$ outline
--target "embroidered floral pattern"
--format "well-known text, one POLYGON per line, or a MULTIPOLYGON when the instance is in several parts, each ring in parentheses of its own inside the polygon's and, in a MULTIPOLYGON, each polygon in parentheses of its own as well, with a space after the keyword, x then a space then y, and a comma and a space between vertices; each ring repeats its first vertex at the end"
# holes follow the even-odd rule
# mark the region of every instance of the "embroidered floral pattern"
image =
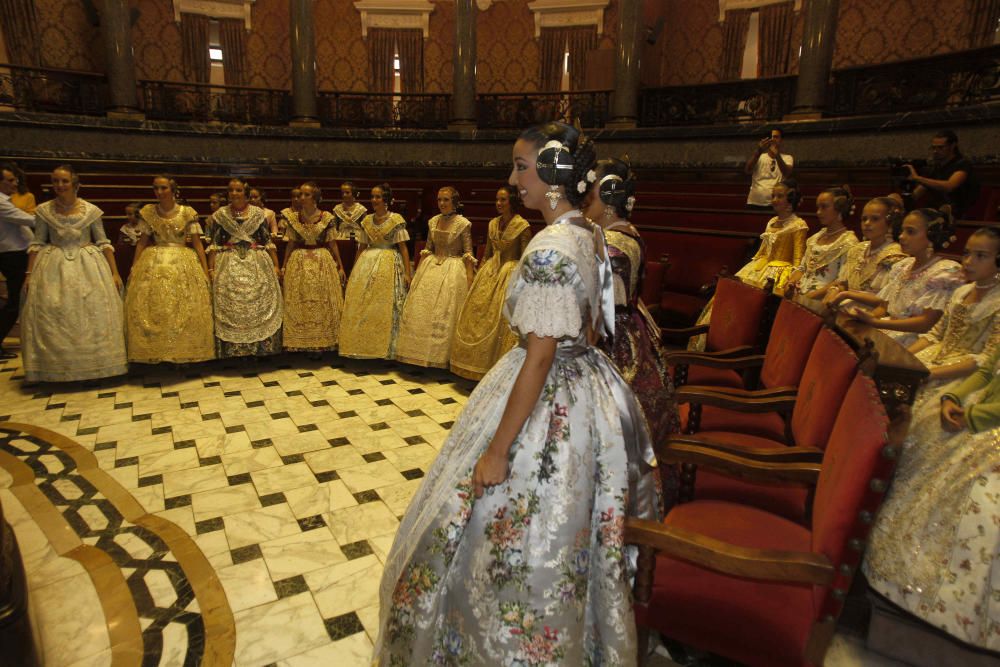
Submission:
POLYGON ((485 528, 486 535, 492 547, 490 553, 494 559, 489 568, 489 575, 495 585, 502 587, 512 584, 519 588, 523 587, 525 578, 531 567, 525 562, 523 551, 521 547, 525 529, 530 525, 532 516, 538 513, 540 506, 538 496, 532 492, 528 494, 518 494, 509 504, 498 509, 494 516, 494 520, 488 523, 485 528))

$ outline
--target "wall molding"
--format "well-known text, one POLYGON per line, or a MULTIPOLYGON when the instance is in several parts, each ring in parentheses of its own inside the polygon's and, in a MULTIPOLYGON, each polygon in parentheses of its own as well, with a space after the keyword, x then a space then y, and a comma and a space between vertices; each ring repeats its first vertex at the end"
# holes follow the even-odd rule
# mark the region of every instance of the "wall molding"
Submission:
POLYGON ((182 13, 196 14, 218 19, 243 19, 246 31, 252 30, 252 5, 257 0, 173 0, 174 21, 180 23, 182 13))
POLYGON ((556 28, 582 26, 592 26, 596 28, 598 37, 602 36, 604 23, 604 11, 609 4, 609 0, 535 0, 527 5, 534 15, 535 27, 535 39, 540 38, 542 28, 556 28))
POLYGON ((421 29, 425 41, 429 36, 429 16, 434 10, 434 5, 427 0, 360 0, 353 5, 361 13, 362 37, 367 38, 368 30, 374 28, 401 29, 421 29))
MULTIPOLYGON (((790 0, 719 0, 719 23, 724 22, 726 11, 748 9, 754 10, 769 5, 792 1, 790 0)), ((794 0, 794 11, 797 12, 801 10, 802 0, 794 0)))

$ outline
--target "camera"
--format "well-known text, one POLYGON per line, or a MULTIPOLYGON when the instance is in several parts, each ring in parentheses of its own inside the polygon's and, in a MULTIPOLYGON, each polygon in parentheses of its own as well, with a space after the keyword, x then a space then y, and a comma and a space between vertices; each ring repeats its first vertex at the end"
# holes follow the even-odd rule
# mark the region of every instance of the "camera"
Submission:
POLYGON ((890 168, 890 176, 894 189, 898 190, 905 196, 911 195, 915 187, 915 182, 910 179, 910 173, 905 165, 912 165, 918 172, 927 166, 928 162, 924 159, 906 159, 899 157, 890 157, 888 160, 890 168))

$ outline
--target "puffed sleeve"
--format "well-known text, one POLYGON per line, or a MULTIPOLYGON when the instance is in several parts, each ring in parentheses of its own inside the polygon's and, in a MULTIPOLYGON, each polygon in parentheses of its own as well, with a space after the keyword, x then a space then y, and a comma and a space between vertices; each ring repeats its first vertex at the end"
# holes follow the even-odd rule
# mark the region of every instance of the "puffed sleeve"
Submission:
POLYGON ((918 337, 918 340, 922 340, 931 345, 939 343, 942 341, 952 315, 952 311, 957 301, 963 298, 956 291, 952 296, 942 315, 935 324, 930 331, 918 337))
POLYGON ((978 368, 982 368, 988 364, 990 359, 994 357, 1000 348, 1000 316, 994 313, 992 325, 989 332, 989 336, 981 352, 972 356, 978 368))
POLYGON ((203 233, 202 227, 199 221, 199 217, 196 211, 191 207, 185 207, 185 211, 188 217, 188 221, 185 227, 185 234, 201 236, 203 233))
POLYGON ((927 310, 945 310, 954 291, 963 284, 961 277, 961 267, 955 262, 941 262, 942 266, 936 269, 934 275, 928 279, 925 291, 916 299, 910 312, 915 315, 920 314, 927 310))
POLYGON ((538 249, 525 256, 518 268, 517 282, 512 291, 513 304, 508 304, 510 326, 522 334, 533 333, 538 336, 560 338, 577 336, 582 329, 584 320, 584 305, 577 267, 571 260, 554 249, 538 249))
POLYGON ((392 235, 392 243, 403 243, 410 240, 410 238, 406 228, 406 223, 400 214, 393 214, 395 220, 397 224, 391 233, 392 235))
POLYGON ((35 222, 33 229, 34 237, 27 249, 28 253, 39 252, 48 242, 48 228, 46 220, 40 215, 36 213, 35 222))
POLYGON ((889 272, 889 276, 877 294, 882 301, 888 303, 898 291, 902 281, 902 276, 907 267, 913 264, 911 262, 901 261, 892 266, 889 272))
POLYGON ((112 245, 106 234, 102 217, 98 216, 91 224, 91 232, 94 243, 94 245, 103 250, 106 247, 114 250, 112 245))

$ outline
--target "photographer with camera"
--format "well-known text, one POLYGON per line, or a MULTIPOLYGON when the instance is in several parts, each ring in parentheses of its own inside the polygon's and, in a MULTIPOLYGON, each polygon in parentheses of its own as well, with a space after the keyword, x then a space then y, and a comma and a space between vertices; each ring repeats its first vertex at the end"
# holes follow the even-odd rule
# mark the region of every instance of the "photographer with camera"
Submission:
POLYGON ((792 174, 793 162, 793 156, 780 152, 783 140, 783 131, 776 127, 770 130, 769 136, 762 139, 759 143, 756 150, 745 163, 744 168, 745 173, 752 176, 751 186, 747 200, 747 208, 754 210, 762 210, 771 211, 771 194, 774 187, 783 180, 790 178, 792 174))
POLYGON ((916 185, 913 191, 913 200, 917 207, 939 207, 945 204, 951 205, 955 218, 961 218, 976 201, 979 195, 979 186, 970 162, 959 151, 957 134, 950 130, 941 130, 935 134, 931 141, 931 161, 926 168, 919 169, 912 164, 902 165, 908 172, 908 178, 916 185))

